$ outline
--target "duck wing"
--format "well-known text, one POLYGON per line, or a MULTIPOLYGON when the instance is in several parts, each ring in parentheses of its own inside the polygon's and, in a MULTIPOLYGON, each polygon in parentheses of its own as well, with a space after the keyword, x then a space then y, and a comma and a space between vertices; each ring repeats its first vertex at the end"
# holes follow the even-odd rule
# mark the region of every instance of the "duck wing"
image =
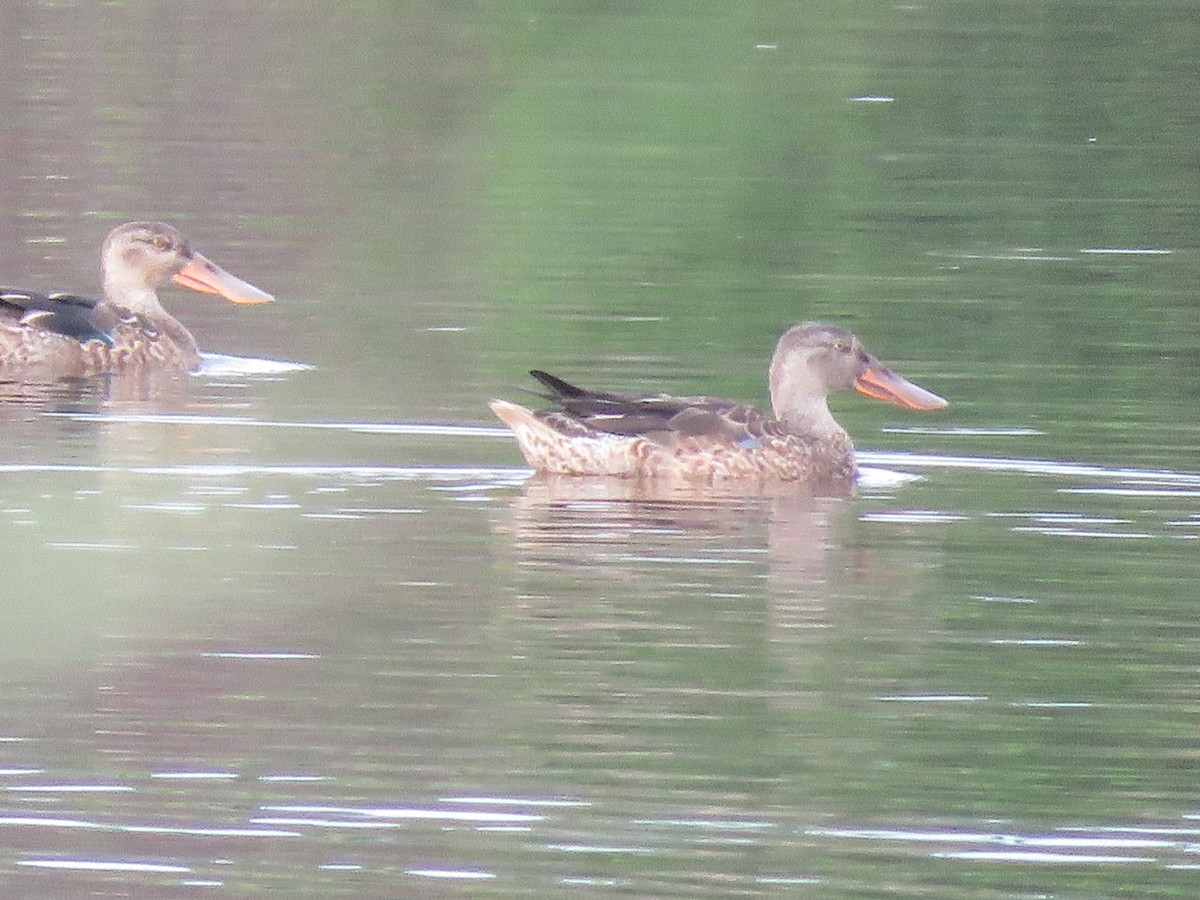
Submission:
POLYGON ((569 424, 575 430, 582 426, 591 431, 631 437, 639 436, 662 442, 687 438, 705 439, 748 447, 756 446, 764 436, 782 436, 784 432, 778 422, 755 407, 732 400, 704 397, 675 397, 664 394, 639 395, 593 391, 581 388, 540 370, 533 370, 529 373, 549 390, 538 395, 556 404, 556 408, 544 411, 538 415, 550 424, 569 424))
POLYGON ((21 325, 53 332, 84 343, 96 339, 110 346, 114 343, 111 331, 119 323, 119 317, 98 300, 67 293, 43 294, 22 289, 0 288, 0 314, 15 321, 21 325))

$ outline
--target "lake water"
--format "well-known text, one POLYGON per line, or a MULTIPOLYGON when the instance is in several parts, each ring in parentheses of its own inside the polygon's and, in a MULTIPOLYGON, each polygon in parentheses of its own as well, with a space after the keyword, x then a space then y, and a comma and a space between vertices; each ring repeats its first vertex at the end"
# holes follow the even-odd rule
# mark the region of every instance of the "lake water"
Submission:
POLYGON ((0 384, 0 561, 5 567, 0 644, 0 893, 7 897, 445 896, 1194 897, 1200 865, 1200 416, 1195 68, 1200 32, 1188 3, 550 4, 1 3, 0 284, 95 291, 99 242, 117 222, 171 220, 216 262, 278 296, 272 307, 237 308, 172 289, 165 299, 209 353, 201 372, 179 384, 0 384), (843 323, 903 374, 952 400, 945 413, 913 415, 847 396, 832 405, 859 445, 863 479, 851 500, 794 493, 651 496, 616 481, 529 479, 514 443, 485 407, 491 396, 518 397, 534 365, 597 386, 765 398, 765 360, 786 326, 810 318, 843 323))

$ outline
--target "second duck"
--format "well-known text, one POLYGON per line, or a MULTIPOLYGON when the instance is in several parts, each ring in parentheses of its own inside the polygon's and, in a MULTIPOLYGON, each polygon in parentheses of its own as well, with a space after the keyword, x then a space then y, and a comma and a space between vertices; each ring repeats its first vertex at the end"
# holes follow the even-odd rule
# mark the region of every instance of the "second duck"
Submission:
POLYGON ((539 370, 530 372, 545 387, 554 407, 536 412, 505 400, 493 400, 489 405, 499 418, 512 429, 525 460, 537 471, 570 475, 601 475, 707 484, 750 479, 842 486, 852 482, 856 471, 851 438, 832 416, 825 400, 830 392, 850 390, 912 410, 937 410, 948 406, 947 400, 908 381, 880 363, 851 332, 833 325, 809 323, 792 327, 779 340, 768 372, 773 415, 736 401, 703 397, 674 397, 663 394, 632 395, 585 390, 539 370))

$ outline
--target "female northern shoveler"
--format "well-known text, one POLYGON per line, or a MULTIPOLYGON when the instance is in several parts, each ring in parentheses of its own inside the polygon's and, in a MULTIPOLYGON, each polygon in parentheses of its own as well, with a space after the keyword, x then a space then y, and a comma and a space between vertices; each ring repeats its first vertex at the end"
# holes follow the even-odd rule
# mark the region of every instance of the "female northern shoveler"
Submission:
POLYGON ((852 388, 866 395, 914 410, 938 410, 948 405, 946 400, 910 382, 883 366, 849 331, 832 325, 809 323, 790 328, 778 342, 768 373, 773 416, 736 401, 699 397, 678 398, 665 395, 627 395, 584 390, 538 370, 530 373, 550 391, 543 396, 558 405, 536 413, 508 401, 494 400, 488 405, 513 430, 522 454, 533 469, 556 474, 675 479, 691 483, 711 483, 741 479, 751 479, 847 485, 855 475, 852 440, 828 411, 827 394, 852 388))
POLYGON ((102 249, 104 299, 96 300, 63 293, 40 294, 18 289, 0 288, 0 373, 34 369, 62 376, 81 376, 146 368, 184 372, 194 370, 201 362, 196 341, 184 326, 163 309, 156 290, 170 281, 200 292, 218 294, 235 303, 267 303, 275 298, 225 271, 193 249, 179 231, 164 223, 138 222, 121 225, 110 232, 102 249))

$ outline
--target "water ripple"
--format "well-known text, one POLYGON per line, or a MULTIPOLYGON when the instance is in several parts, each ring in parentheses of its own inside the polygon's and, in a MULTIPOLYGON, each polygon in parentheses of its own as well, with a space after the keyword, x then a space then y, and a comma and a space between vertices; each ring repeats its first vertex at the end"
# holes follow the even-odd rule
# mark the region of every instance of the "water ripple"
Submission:
POLYGON ((805 831, 806 835, 842 840, 941 845, 939 849, 930 851, 931 858, 998 862, 1084 864, 1121 864, 1166 862, 1159 857, 1119 852, 1153 850, 1174 853, 1193 853, 1196 845, 1174 837, 1191 833, 1186 830, 1147 830, 1140 832, 1133 829, 1104 827, 1086 829, 1072 826, 1041 834, 999 833, 971 830, 903 828, 812 828, 805 831))

